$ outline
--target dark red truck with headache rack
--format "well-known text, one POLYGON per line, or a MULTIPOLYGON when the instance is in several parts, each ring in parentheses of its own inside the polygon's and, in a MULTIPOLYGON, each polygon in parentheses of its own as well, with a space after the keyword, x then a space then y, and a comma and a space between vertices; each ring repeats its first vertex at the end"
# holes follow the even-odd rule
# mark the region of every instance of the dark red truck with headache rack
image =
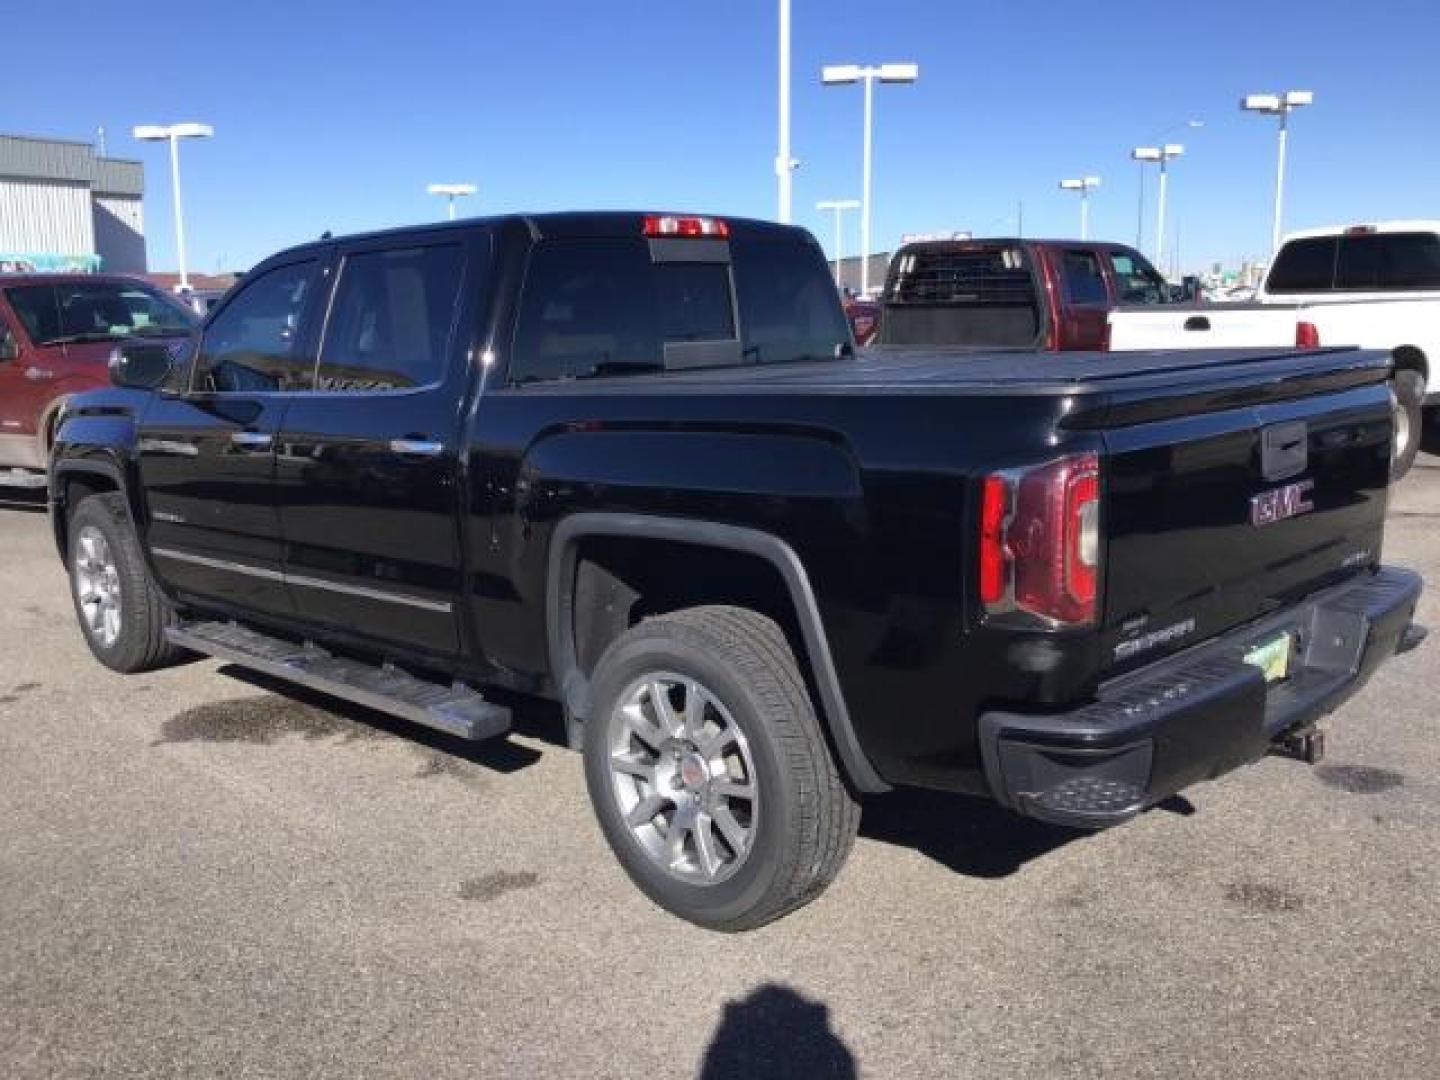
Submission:
POLYGON ((866 795, 909 784, 988 796, 1022 814, 1086 828, 1121 823, 1174 792, 1278 749, 1315 750, 1314 722, 1340 705, 1396 650, 1414 645, 1418 576, 1380 563, 1392 442, 1387 358, 1358 350, 1064 355, 879 349, 857 356, 822 254, 808 233, 770 224, 670 214, 578 213, 503 217, 320 241, 270 258, 233 290, 187 346, 132 344, 116 352, 113 388, 75 397, 63 412, 51 465, 52 518, 85 638, 101 663, 132 672, 204 652, 474 740, 504 735, 516 694, 559 701, 606 838, 633 880, 661 906, 704 927, 757 927, 815 898, 842 866, 866 795))
POLYGON ((905 245, 892 257, 880 303, 878 329, 871 341, 876 345, 1006 347, 1060 351, 1095 350, 1105 348, 1108 312, 1117 306, 1174 304, 1175 291, 1138 251, 1121 244, 1101 241, 979 238, 959 241, 923 241, 905 245))

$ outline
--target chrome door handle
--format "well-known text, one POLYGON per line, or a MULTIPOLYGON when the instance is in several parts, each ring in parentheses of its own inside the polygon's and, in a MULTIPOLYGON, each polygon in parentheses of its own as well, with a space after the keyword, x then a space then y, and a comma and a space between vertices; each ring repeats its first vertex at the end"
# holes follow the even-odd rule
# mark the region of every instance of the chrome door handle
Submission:
POLYGON ((274 435, 267 433, 239 431, 231 433, 230 440, 233 445, 246 449, 267 449, 273 444, 274 435))
POLYGON ((390 440, 389 447, 392 453, 406 456, 419 457, 436 457, 442 455, 444 448, 443 443, 439 441, 416 439, 398 438, 390 440))

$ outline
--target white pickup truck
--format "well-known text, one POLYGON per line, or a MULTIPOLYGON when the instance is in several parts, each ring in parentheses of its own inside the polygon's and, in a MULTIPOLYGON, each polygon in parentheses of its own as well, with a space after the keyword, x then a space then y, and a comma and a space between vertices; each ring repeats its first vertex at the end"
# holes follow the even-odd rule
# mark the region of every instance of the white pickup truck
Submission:
POLYGON ((1181 347, 1192 348, 1347 345, 1389 349, 1394 359, 1396 406, 1395 476, 1409 470, 1422 441, 1427 420, 1436 429, 1440 400, 1439 375, 1431 376, 1440 366, 1440 221, 1394 221, 1296 232, 1286 238, 1253 303, 1187 306, 1120 307, 1109 314, 1109 347, 1115 351, 1181 347))

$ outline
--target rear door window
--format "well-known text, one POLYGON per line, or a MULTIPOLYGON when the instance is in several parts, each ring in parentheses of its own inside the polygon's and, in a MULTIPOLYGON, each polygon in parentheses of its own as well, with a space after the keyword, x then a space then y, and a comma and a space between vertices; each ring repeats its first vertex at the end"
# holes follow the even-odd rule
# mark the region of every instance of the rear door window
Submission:
POLYGON ((355 253, 345 257, 321 348, 315 388, 326 391, 363 391, 408 389, 437 384, 443 378, 463 263, 463 251, 460 244, 440 245, 355 253))
POLYGON ((1098 257, 1093 251, 1067 250, 1061 254, 1061 275, 1064 298, 1070 305, 1090 306, 1108 303, 1108 296, 1098 257))
POLYGON ((1315 237, 1295 240, 1284 245, 1276 258, 1265 285, 1266 292, 1277 294, 1321 292, 1332 291, 1335 283, 1338 237, 1315 237))

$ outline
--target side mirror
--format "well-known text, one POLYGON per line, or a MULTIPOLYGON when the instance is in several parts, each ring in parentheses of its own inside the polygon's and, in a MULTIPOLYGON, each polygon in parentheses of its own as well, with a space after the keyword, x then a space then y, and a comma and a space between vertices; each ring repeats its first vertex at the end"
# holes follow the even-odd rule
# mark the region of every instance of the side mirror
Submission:
POLYGON ((19 357, 19 345, 9 328, 0 329, 0 362, 12 361, 19 357))
POLYGON ((153 389, 165 381, 172 372, 174 365, 169 349, 166 345, 157 343, 133 343, 119 346, 112 350, 109 361, 109 371, 111 382, 118 387, 137 389, 153 389))

